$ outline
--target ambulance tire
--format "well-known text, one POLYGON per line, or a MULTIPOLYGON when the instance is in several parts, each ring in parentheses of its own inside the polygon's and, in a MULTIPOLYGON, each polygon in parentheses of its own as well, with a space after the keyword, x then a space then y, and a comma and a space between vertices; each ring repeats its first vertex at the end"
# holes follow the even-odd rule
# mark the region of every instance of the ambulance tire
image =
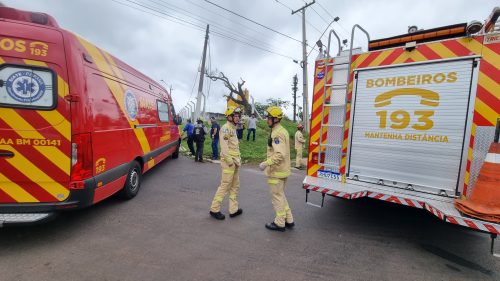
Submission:
POLYGON ((180 145, 180 140, 179 143, 178 143, 175 151, 172 155, 172 159, 178 159, 179 155, 180 145))
POLYGON ((120 192, 119 194, 121 198, 128 200, 134 198, 138 193, 140 188, 142 176, 142 170, 140 165, 137 161, 133 161, 131 165, 131 167, 128 173, 126 181, 124 187, 120 192))

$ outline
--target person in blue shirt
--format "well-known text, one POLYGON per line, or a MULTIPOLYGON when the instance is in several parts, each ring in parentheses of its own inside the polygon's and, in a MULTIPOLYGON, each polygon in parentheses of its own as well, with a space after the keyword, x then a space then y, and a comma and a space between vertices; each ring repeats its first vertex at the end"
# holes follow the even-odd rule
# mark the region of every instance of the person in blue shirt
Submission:
POLYGON ((187 136, 187 141, 188 147, 192 155, 195 155, 195 152, 193 144, 194 143, 194 139, 193 132, 194 126, 191 122, 191 119, 187 119, 187 123, 184 127, 182 132, 186 132, 187 136))
POLYGON ((210 120, 212 125, 211 128, 211 132, 210 132, 212 140, 212 160, 219 160, 218 143, 219 145, 219 136, 220 126, 216 120, 215 117, 211 117, 210 120))

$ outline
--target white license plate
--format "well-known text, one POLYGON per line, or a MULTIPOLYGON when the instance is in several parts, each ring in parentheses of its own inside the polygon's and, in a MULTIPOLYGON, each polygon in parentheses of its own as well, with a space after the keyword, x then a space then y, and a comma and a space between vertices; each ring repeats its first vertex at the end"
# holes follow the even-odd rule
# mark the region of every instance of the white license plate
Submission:
POLYGON ((317 176, 318 174, 318 177, 334 180, 340 181, 341 179, 340 173, 333 172, 331 171, 319 170, 317 176))

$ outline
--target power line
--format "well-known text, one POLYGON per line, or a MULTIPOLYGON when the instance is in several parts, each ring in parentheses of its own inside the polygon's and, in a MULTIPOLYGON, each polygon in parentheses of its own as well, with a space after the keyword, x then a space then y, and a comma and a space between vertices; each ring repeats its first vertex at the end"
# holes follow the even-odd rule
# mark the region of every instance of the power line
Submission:
POLYGON ((316 0, 316 2, 323 10, 323 11, 327 13, 333 20, 335 17, 329 13, 327 9, 325 9, 323 5, 321 3, 320 4, 318 0, 316 0))
MULTIPOLYGON (((196 74, 194 80, 192 89, 190 95, 188 99, 188 101, 190 100, 194 92, 194 88, 195 88, 198 76, 198 71, 196 71, 196 74)), ((199 65, 197 69, 200 69, 202 62, 202 58, 200 58, 200 60, 199 65)))
POLYGON ((270 49, 274 49, 276 51, 272 45, 267 42, 261 40, 253 37, 247 38, 246 36, 242 35, 240 31, 233 30, 218 23, 212 20, 195 14, 185 9, 179 7, 173 4, 168 3, 165 1, 157 0, 161 2, 159 3, 153 0, 147 0, 168 9, 172 9, 174 11, 182 14, 196 21, 200 21, 204 23, 206 22, 211 24, 212 26, 220 29, 224 32, 228 33, 232 36, 241 38, 244 40, 248 40, 252 42, 258 42, 261 44, 266 45, 266 48, 270 49))
POLYGON ((283 33, 271 28, 257 22, 244 16, 237 13, 221 6, 208 0, 203 0, 206 2, 219 8, 224 10, 228 12, 244 19, 262 27, 266 29, 276 33, 290 39, 300 43, 302 43, 301 41, 283 33))
MULTIPOLYGON (((111 0, 116 3, 145 13, 164 19, 181 25, 186 27, 193 28, 200 31, 203 31, 203 27, 197 25, 180 19, 177 21, 158 15, 154 13, 150 12, 144 10, 127 4, 122 2, 120 2, 117 0, 111 0)), ((122 0, 125 1, 131 2, 133 1, 126 0, 122 0)), ((149 10, 153 10, 154 11, 153 9, 148 8, 149 10)), ((158 13, 160 12, 155 11, 158 13)), ((169 16, 171 15, 166 15, 169 16)))
MULTIPOLYGON (((120 2, 116 0, 111 0, 117 3, 145 13, 153 15, 172 22, 180 24, 184 26, 193 28, 202 32, 204 29, 203 27, 195 24, 186 20, 173 16, 161 11, 156 10, 152 8, 130 0, 122 0, 125 1, 130 2, 147 9, 174 19, 174 20, 158 15, 154 13, 148 12, 133 6, 120 2)), ((274 54, 283 57, 291 59, 295 61, 296 59, 290 56, 271 50, 237 39, 221 32, 216 31, 212 31, 216 36, 230 40, 238 42, 242 44, 256 48, 266 52, 274 54)))
POLYGON ((263 51, 287 58, 288 58, 295 61, 296 59, 290 56, 284 54, 278 53, 274 51, 267 49, 261 47, 250 43, 245 42, 227 35, 220 33, 219 33, 216 31, 212 31, 212 33, 218 34, 220 38, 221 37, 233 40, 234 41, 259 49, 263 51))
MULTIPOLYGON (((328 11, 318 0, 316 0, 316 2, 323 10, 324 11, 333 19, 334 19, 334 16, 329 12, 328 11)), ((349 36, 350 38, 350 32, 345 29, 340 23, 340 22, 337 21, 337 23, 342 30, 344 31, 348 38, 349 36)), ((360 45, 362 44, 355 38, 354 41, 360 45)))
MULTIPOLYGON (((334 22, 336 22, 335 18, 333 21, 329 23, 329 24, 325 29, 318 40, 321 40, 325 33, 328 29, 333 23, 334 22)), ((312 47, 310 51, 307 55, 308 56, 312 53, 313 49, 312 47)))
MULTIPOLYGON (((278 0, 275 0, 275 2, 276 2, 292 12, 293 12, 293 9, 289 6, 278 0)), ((312 24, 307 20, 306 19, 306 24, 307 24, 314 29, 319 33, 321 33, 321 29, 320 31, 316 26, 312 24)), ((299 16, 301 15, 295 14, 298 16, 299 16)))
MULTIPOLYGON (((327 25, 329 22, 323 18, 323 16, 322 16, 315 10, 313 6, 311 6, 311 8, 315 14, 316 13, 327 25)), ((306 1, 302 1, 306 4, 308 3, 306 1)))
MULTIPOLYGON (((229 35, 223 33, 219 31, 212 30, 212 34, 213 33, 220 36, 218 37, 221 37, 241 43, 261 50, 287 58, 289 58, 293 60, 295 60, 293 57, 279 53, 278 51, 264 48, 255 44, 243 41, 242 40, 229 35)), ((124 1, 130 2, 145 8, 148 9, 152 10, 156 12, 190 24, 195 26, 199 28, 200 31, 204 30, 203 26, 196 25, 190 22, 180 18, 173 16, 162 11, 159 11, 155 9, 130 0, 124 0, 124 1)), ((243 40, 248 38, 241 36, 239 37, 243 37, 243 40)))
POLYGON ((219 18, 223 18, 227 20, 233 24, 236 24, 241 26, 245 28, 254 32, 260 36, 262 35, 261 31, 258 30, 250 27, 237 21, 233 21, 232 19, 221 14, 215 12, 201 5, 190 0, 185 0, 191 4, 200 8, 203 9, 204 12, 208 12, 207 11, 219 17, 219 18))

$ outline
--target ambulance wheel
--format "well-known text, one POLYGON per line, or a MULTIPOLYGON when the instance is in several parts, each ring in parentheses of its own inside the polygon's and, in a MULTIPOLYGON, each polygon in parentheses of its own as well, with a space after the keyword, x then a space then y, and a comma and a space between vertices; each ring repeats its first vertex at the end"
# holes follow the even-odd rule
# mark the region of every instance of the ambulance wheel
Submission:
POLYGON ((180 141, 179 140, 179 144, 178 142, 175 152, 172 154, 172 159, 177 159, 179 157, 180 141))
POLYGON ((123 189, 121 190, 120 195, 123 198, 128 200, 134 198, 137 194, 139 191, 141 183, 142 175, 141 167, 139 163, 137 161, 133 161, 130 169, 128 173, 126 181, 123 189))

